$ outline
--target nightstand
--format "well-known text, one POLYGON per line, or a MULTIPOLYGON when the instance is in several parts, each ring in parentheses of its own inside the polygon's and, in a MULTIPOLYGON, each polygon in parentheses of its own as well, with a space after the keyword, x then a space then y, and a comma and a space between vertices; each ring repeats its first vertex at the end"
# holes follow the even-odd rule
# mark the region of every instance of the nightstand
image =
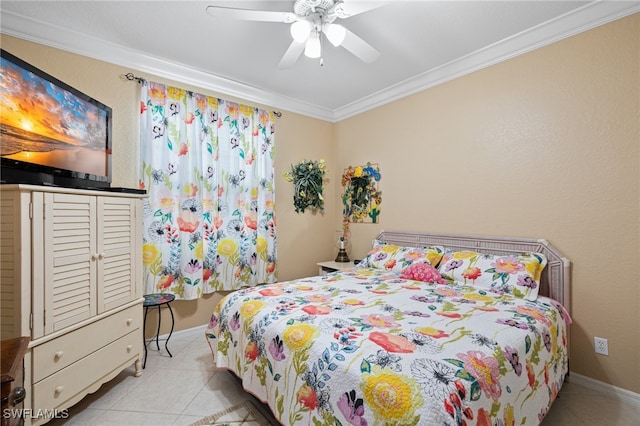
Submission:
POLYGON ((319 270, 319 275, 326 275, 329 273, 337 271, 346 269, 350 269, 354 267, 354 262, 351 261, 349 262, 324 261, 326 262, 321 262, 317 263, 319 270))

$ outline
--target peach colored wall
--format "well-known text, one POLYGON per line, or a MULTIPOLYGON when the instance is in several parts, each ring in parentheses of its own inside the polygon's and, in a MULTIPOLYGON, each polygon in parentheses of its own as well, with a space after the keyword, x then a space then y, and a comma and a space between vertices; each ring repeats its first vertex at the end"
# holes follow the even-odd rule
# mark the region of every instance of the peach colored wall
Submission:
MULTIPOLYGON (((566 254, 573 264, 572 331, 572 371, 640 393, 640 371, 637 360, 640 355, 640 291, 633 272, 640 257, 640 105, 640 15, 636 14, 335 124, 324 122, 285 111, 277 123, 276 153, 279 278, 283 280, 316 274, 315 262, 335 257, 334 236, 340 225, 340 176, 345 166, 376 162, 381 166, 383 199, 380 225, 354 224, 351 258, 364 256, 372 239, 380 229, 395 229, 546 238, 566 254), (295 214, 292 204, 293 188, 281 175, 300 159, 327 159, 326 211, 324 215, 295 214), (609 357, 593 354, 593 335, 609 339, 609 357)), ((3 35, 2 47, 114 108, 114 186, 131 186, 137 183, 138 103, 137 84, 120 80, 124 72, 135 71, 3 35)), ((177 330, 204 324, 220 294, 193 301, 176 301, 177 330)), ((156 79, 187 88, 184 84, 156 79)), ((224 94, 210 94, 228 99, 224 94)))
POLYGON ((379 229, 462 233, 546 238, 572 261, 572 371, 636 392, 640 392, 640 292, 636 270, 640 254, 640 95, 640 13, 515 58, 336 124, 336 164, 341 167, 369 162, 380 162, 382 198, 380 225, 353 224, 354 252, 362 256, 379 229), (593 336, 609 339, 609 357, 594 354, 593 336))

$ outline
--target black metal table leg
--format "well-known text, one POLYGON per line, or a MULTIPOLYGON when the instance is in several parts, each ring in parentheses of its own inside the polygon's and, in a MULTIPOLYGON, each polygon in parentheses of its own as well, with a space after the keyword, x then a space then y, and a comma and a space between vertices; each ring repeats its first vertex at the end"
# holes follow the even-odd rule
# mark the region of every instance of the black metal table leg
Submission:
POLYGON ((167 344, 168 346, 168 342, 172 334, 174 327, 174 315, 172 311, 172 309, 169 303, 167 303, 167 306, 171 315, 172 321, 170 332, 168 336, 165 341, 165 348, 168 354, 172 357, 172 355, 169 350, 167 344))
POLYGON ((143 339, 144 355, 142 368, 145 369, 147 356, 147 344, 145 336, 146 330, 146 322, 148 307, 145 307, 144 313, 143 326, 143 339))
POLYGON ((161 305, 158 305, 158 324, 156 334, 156 344, 158 352, 160 350, 159 343, 159 336, 161 324, 161 305))

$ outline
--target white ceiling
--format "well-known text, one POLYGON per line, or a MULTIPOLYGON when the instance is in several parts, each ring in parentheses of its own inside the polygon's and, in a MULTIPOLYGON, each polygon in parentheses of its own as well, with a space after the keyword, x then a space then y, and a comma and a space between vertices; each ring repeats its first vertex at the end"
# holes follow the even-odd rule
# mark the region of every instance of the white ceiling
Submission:
POLYGON ((0 5, 0 25, 3 33, 178 81, 267 105, 334 122, 603 24, 640 11, 640 1, 390 1, 385 5, 339 22, 379 50, 382 55, 374 62, 366 65, 342 47, 335 48, 326 42, 323 46, 324 67, 319 65, 319 60, 302 57, 289 69, 278 69, 278 63, 291 41, 288 24, 245 21, 215 18, 205 12, 207 4, 262 10, 293 11, 293 1, 1 1, 0 5))

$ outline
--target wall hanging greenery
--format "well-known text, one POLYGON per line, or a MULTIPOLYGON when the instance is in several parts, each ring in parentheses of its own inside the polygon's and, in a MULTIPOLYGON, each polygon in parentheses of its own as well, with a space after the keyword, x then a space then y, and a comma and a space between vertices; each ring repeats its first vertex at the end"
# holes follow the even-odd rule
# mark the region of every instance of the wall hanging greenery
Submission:
POLYGON ((318 161, 304 160, 296 165, 291 165, 291 171, 283 173, 287 181, 294 183, 294 195, 293 200, 296 213, 304 213, 305 209, 309 208, 314 213, 324 211, 323 184, 323 179, 326 172, 325 165, 325 160, 322 159, 318 161))
POLYGON ((344 191, 342 196, 343 208, 343 232, 348 235, 348 223, 361 223, 366 222, 373 223, 377 223, 380 212, 381 196, 381 191, 378 190, 378 186, 381 176, 378 164, 367 163, 365 166, 348 167, 345 171, 342 177, 342 184, 344 191))

